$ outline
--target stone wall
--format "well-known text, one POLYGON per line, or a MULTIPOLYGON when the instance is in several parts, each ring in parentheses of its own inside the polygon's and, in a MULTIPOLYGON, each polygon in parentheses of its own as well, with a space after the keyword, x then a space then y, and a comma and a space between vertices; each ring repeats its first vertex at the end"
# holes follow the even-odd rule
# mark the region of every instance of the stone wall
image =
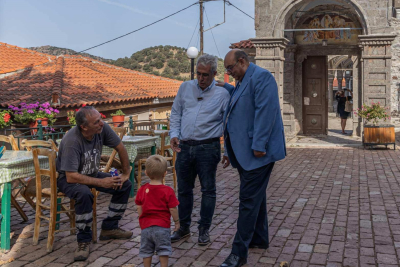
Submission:
MULTIPOLYGON (((399 93, 400 87, 400 35, 397 35, 395 39, 392 44, 392 61, 391 74, 392 78, 391 85, 391 103, 392 103, 391 107, 393 122, 400 126, 400 91, 399 93)), ((393 18, 390 23, 396 33, 400 33, 400 19, 393 18)))

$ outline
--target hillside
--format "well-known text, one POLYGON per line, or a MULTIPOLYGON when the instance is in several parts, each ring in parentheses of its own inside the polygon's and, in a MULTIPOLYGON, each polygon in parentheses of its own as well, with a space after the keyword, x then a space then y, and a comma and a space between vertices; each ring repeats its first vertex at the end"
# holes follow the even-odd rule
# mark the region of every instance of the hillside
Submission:
MULTIPOLYGON (((134 53, 130 57, 120 58, 110 64, 113 64, 122 67, 135 70, 149 73, 169 78, 181 80, 190 80, 190 61, 186 54, 186 49, 174 46, 161 46, 150 47, 134 53)), ((218 76, 215 78, 223 81, 224 71, 223 59, 218 59, 218 76)))
MULTIPOLYGON (((107 59, 86 53, 77 53, 73 49, 62 48, 51 46, 32 47, 28 48, 39 52, 57 56, 59 55, 72 54, 77 54, 110 64, 130 69, 165 77, 184 81, 190 79, 190 61, 186 54, 186 49, 174 46, 160 46, 150 47, 134 53, 130 57, 118 58, 117 60, 107 59)), ((223 59, 218 59, 218 73, 217 80, 223 80, 224 72, 223 59)))
POLYGON ((46 45, 48 46, 32 47, 27 48, 38 52, 52 55, 56 56, 63 55, 71 55, 75 54, 80 55, 87 57, 92 58, 99 61, 111 64, 115 60, 109 59, 105 59, 101 57, 90 55, 92 54, 84 53, 78 53, 75 51, 71 49, 52 46, 46 45))

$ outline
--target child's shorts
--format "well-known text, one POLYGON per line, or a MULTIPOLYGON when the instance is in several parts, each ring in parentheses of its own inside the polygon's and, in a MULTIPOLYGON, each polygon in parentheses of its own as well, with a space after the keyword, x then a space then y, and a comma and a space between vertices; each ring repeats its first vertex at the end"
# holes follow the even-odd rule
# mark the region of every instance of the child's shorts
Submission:
POLYGON ((170 228, 166 228, 158 226, 150 226, 150 227, 143 229, 141 233, 141 242, 139 254, 140 257, 145 258, 152 257, 156 251, 158 256, 170 256, 172 253, 170 228))

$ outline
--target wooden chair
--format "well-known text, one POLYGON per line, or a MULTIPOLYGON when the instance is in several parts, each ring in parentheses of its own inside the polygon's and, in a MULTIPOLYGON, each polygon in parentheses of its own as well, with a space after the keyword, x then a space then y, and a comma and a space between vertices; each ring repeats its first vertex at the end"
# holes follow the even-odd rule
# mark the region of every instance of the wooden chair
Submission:
POLYGON ((38 242, 41 224, 41 219, 47 220, 49 225, 47 245, 47 251, 50 252, 53 250, 54 236, 55 232, 70 231, 74 235, 76 230, 75 223, 75 219, 74 200, 71 199, 69 203, 71 207, 66 208, 63 203, 59 203, 66 195, 57 191, 57 180, 58 174, 56 171, 56 151, 48 148, 33 148, 32 151, 36 175, 36 212, 34 229, 33 244, 37 246, 38 242), (44 156, 48 157, 49 163, 49 169, 41 169, 38 156, 44 156), (61 230, 56 228, 56 224, 66 221, 70 221, 70 228, 61 230), (42 177, 48 177, 50 184, 49 188, 42 187, 42 177), (65 220, 57 220, 57 214, 66 213, 69 218, 65 220), (50 206, 44 205, 42 202, 42 197, 50 199, 50 206), (43 210, 50 210, 50 216, 48 217, 44 215, 43 210), (62 210, 58 209, 60 204, 63 208, 62 210))
MULTIPOLYGON (((175 151, 172 157, 165 157, 166 152, 171 148, 171 146, 165 144, 165 138, 167 135, 167 133, 162 133, 161 136, 161 144, 160 155, 164 157, 166 160, 170 162, 170 166, 167 168, 171 170, 173 177, 174 189, 176 192, 177 186, 177 179, 175 167, 176 155, 175 151)), ((141 186, 142 170, 142 165, 146 163, 147 159, 139 159, 138 164, 138 174, 137 178, 138 182, 138 190, 139 190, 141 186)), ((165 179, 164 177, 163 184, 165 184, 165 179)))
POLYGON ((14 150, 19 150, 18 146, 13 135, 6 136, 2 135, 0 135, 0 142, 5 142, 9 144, 10 144, 10 145, 13 151, 14 150))
MULTIPOLYGON (((37 177, 38 171, 35 164, 36 177, 28 181, 26 189, 21 193, 31 206, 37 211, 37 206, 39 202, 42 206, 42 198, 50 198, 50 195, 45 193, 50 191, 52 187, 51 177, 42 177, 40 184, 43 194, 38 195, 37 182, 37 177), (36 197, 36 203, 32 200, 36 197)), ((57 153, 58 149, 53 140, 50 139, 46 141, 40 140, 29 140, 23 139, 20 145, 29 151, 31 151, 38 147, 44 147, 48 150, 50 149, 57 153)), ((95 222, 97 218, 96 208, 98 192, 93 188, 91 190, 94 196, 93 209, 93 226, 97 225, 95 222)), ((97 227, 92 227, 92 239, 95 244, 97 241, 97 227)), ((72 222, 73 220, 75 227, 75 213, 71 214, 67 212, 67 215, 72 222)), ((63 205, 61 205, 61 212, 65 213, 68 209, 63 205)), ((72 210, 74 206, 74 200, 70 199, 70 209, 72 210)), ((64 193, 58 193, 58 198, 65 197, 64 193)), ((75 234, 75 228, 73 232, 71 229, 71 234, 75 234)), ((55 182, 55 186, 57 189, 57 182, 55 182)), ((42 216, 44 214, 39 214, 42 216)), ((58 172, 57 175, 58 178, 58 172)), ((35 244, 35 238, 34 241, 35 244)))
POLYGON ((150 122, 134 122, 133 124, 133 128, 130 132, 130 135, 134 136, 137 135, 141 135, 154 136, 154 124, 151 120, 150 122), (145 128, 147 129, 142 129, 145 128))
MULTIPOLYGON (((18 189, 18 192, 14 194, 16 195, 11 194, 11 203, 16 209, 24 221, 28 221, 28 218, 22 208, 16 200, 16 197, 23 191, 26 186, 24 179, 19 179, 14 182, 14 184, 19 183, 12 188, 12 192, 18 189)), ((8 136, 0 135, 0 142, 4 142, 10 144, 12 150, 16 150, 18 151, 19 149, 14 137, 11 135, 8 136)), ((21 196, 25 198, 28 203, 29 203, 27 199, 21 194, 21 196)))

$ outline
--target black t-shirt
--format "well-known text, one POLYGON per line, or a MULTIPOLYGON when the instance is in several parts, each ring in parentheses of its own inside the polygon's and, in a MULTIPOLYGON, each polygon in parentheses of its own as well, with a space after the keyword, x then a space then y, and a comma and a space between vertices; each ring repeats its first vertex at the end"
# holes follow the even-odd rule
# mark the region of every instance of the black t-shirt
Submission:
POLYGON ((95 134, 92 140, 90 141, 84 138, 78 127, 73 127, 63 138, 60 145, 56 164, 56 168, 60 178, 64 176, 66 171, 73 172, 78 172, 87 176, 96 177, 99 170, 103 145, 114 148, 120 144, 121 140, 116 133, 112 130, 108 124, 104 124, 103 131, 99 134, 95 134))

